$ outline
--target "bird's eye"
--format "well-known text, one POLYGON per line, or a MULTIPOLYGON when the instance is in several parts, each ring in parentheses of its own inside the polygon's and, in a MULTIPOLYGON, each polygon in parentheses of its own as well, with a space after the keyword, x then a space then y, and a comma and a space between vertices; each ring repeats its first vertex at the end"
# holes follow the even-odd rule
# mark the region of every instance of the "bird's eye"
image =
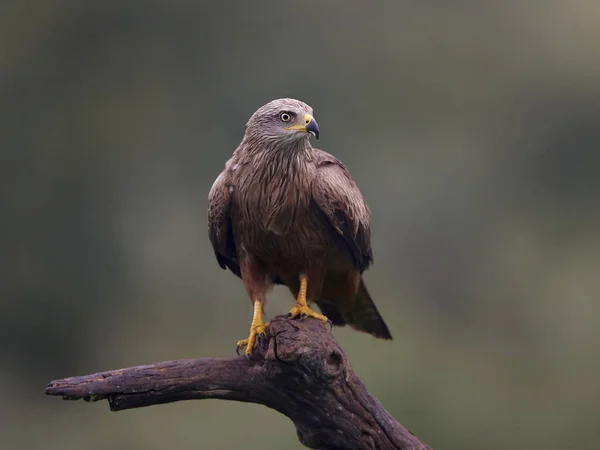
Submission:
POLYGON ((280 120, 283 122, 290 122, 291 120, 292 119, 290 114, 288 113, 281 113, 280 116, 280 120))

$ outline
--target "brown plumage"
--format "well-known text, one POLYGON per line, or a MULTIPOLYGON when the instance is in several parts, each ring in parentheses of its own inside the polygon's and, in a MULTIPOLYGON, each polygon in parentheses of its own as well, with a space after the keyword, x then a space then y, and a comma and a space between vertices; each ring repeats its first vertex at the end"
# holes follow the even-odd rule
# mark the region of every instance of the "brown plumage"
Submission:
POLYGON ((357 186, 342 163, 330 154, 312 147, 309 138, 311 133, 318 138, 319 129, 312 116, 312 109, 304 103, 293 99, 277 99, 260 108, 249 120, 244 138, 213 185, 209 195, 208 221, 209 235, 219 265, 240 276, 255 307, 255 314, 249 339, 238 343, 239 347, 247 346, 246 353, 250 357, 256 336, 265 331, 260 318, 267 291, 274 284, 285 284, 299 300, 290 315, 312 316, 325 321, 325 317, 315 313, 303 305, 303 299, 315 302, 334 325, 347 325, 380 338, 391 339, 391 334, 369 295, 361 276, 373 260, 370 239, 370 213, 357 186))

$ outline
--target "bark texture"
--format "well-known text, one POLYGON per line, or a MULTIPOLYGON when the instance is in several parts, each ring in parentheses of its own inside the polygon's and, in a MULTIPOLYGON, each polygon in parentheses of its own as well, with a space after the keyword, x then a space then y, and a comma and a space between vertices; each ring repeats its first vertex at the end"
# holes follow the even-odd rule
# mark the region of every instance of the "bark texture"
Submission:
POLYGON ((44 392, 71 400, 83 399, 87 401, 108 400, 111 410, 116 411, 184 400, 215 398, 261 404, 274 409, 290 418, 296 426, 299 440, 310 449, 430 449, 392 417, 368 391, 353 370, 350 363, 328 329, 313 319, 298 321, 275 318, 267 329, 267 337, 258 344, 251 361, 242 356, 237 358, 205 358, 170 361, 51 381, 44 392))

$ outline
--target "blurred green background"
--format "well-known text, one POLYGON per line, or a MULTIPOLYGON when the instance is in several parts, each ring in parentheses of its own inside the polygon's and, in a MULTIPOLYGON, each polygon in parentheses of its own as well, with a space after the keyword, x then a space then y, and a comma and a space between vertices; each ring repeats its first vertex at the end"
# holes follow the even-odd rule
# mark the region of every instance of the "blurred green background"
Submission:
MULTIPOLYGON (((1 2, 0 9, 1 288, 0 295, 0 447, 8 449, 301 449, 290 420, 264 407, 219 401, 194 401, 110 414, 105 402, 87 404, 43 396, 44 387, 51 379, 176 358, 233 355, 236 341, 247 336, 252 308, 240 281, 217 266, 206 232, 206 200, 211 184, 242 137, 246 120, 261 104, 286 95, 310 103, 323 133, 318 145, 345 161, 371 207, 375 265, 366 275, 367 284, 395 339, 390 344, 344 328, 333 330, 365 384, 399 421, 436 449, 596 449, 600 432, 600 176, 600 26, 600 2, 586 1, 345 1, 259 2, 34 0, 1 2)), ((286 313, 294 300, 280 287, 269 298, 268 315, 286 313)))

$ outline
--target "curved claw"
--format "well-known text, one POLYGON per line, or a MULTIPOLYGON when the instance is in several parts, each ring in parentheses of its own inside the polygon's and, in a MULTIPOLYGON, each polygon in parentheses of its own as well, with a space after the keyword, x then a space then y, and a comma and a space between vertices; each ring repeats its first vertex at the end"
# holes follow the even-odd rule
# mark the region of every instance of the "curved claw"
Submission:
POLYGON ((244 353, 247 359, 251 359, 254 348, 257 342, 261 341, 267 338, 266 328, 270 323, 263 324, 261 320, 261 322, 252 325, 251 328, 249 338, 241 340, 237 342, 236 351, 237 354, 240 355, 240 350, 245 349, 244 353))
POLYGON ((329 319, 328 318, 326 323, 330 326, 330 331, 334 330, 333 329, 333 325, 331 320, 329 319))
POLYGON ((240 350, 241 350, 248 347, 249 339, 245 339, 237 342, 236 348, 236 352, 239 357, 240 355, 240 350))
POLYGON ((284 317, 290 319, 300 318, 300 320, 304 320, 309 317, 315 318, 324 324, 331 321, 325 316, 317 313, 310 309, 307 305, 303 304, 297 304, 290 310, 290 312, 284 317))

